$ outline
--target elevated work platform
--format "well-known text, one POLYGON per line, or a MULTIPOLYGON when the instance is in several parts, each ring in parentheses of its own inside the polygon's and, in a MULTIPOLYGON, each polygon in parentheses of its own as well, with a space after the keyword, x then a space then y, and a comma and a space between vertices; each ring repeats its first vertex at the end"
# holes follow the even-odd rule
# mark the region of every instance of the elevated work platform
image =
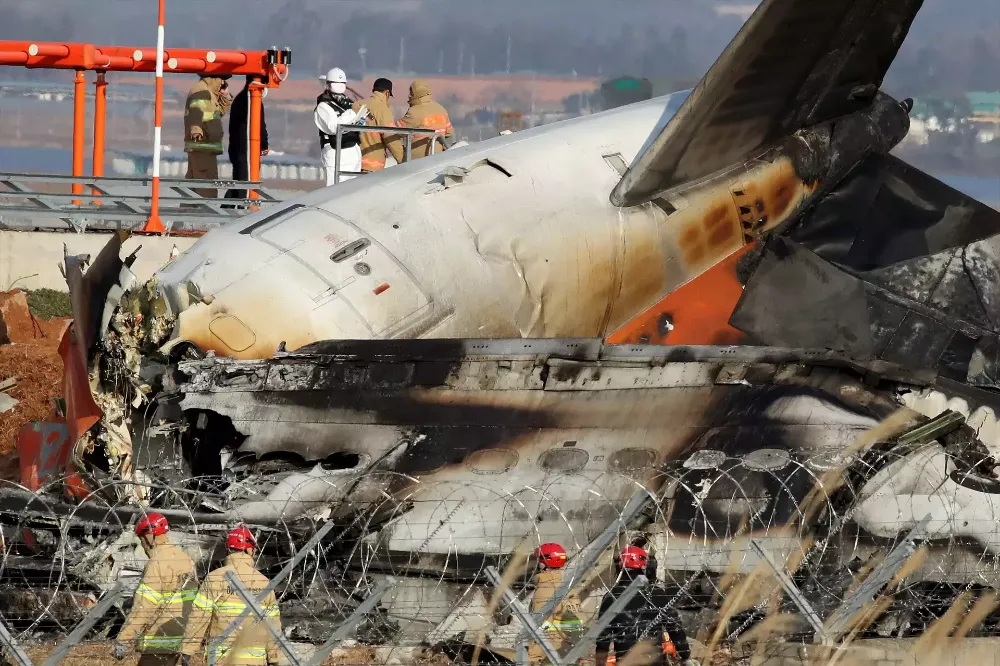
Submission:
MULTIPOLYGON (((151 178, 119 178, 85 177, 5 173, 0 172, 0 230, 41 231, 108 231, 120 229, 139 230, 149 217, 151 205, 149 194, 151 178), (90 192, 86 194, 74 194, 73 189, 90 192)), ((275 204, 282 199, 260 188, 260 184, 227 180, 201 180, 161 179, 162 192, 160 214, 168 233, 203 233, 213 227, 241 217, 252 210, 275 204), (199 196, 194 189, 216 189, 217 195, 214 199, 199 196), (237 189, 244 192, 243 199, 224 199, 228 189, 237 189), (256 190, 257 199, 249 199, 246 195, 247 187, 256 190)))

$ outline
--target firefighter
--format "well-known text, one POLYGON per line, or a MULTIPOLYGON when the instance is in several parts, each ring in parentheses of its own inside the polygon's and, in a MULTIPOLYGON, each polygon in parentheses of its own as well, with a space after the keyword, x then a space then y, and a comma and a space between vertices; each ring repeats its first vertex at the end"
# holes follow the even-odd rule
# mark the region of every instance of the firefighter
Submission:
MULTIPOLYGON (((228 534, 226 541, 228 555, 223 566, 209 573, 195 596, 184 639, 182 650, 183 655, 192 655, 199 651, 204 640, 207 644, 207 650, 215 650, 216 664, 234 666, 263 666, 267 664, 288 664, 286 659, 269 631, 252 612, 221 646, 214 646, 213 642, 246 607, 242 598, 232 589, 225 575, 232 571, 255 597, 269 584, 268 579, 255 569, 253 557, 257 547, 256 541, 249 529, 239 525, 228 534)), ((261 605, 267 614, 267 622, 281 633, 279 608, 274 593, 270 591, 261 605)))
POLYGON ((149 513, 138 522, 135 531, 149 559, 136 592, 131 610, 117 637, 113 650, 115 659, 124 659, 129 649, 128 643, 133 642, 140 655, 138 665, 143 666, 172 666, 180 661, 186 665, 187 659, 180 656, 185 627, 185 620, 188 616, 197 590, 197 575, 194 563, 184 550, 170 541, 168 520, 160 513, 149 513))
MULTIPOLYGON (((533 579, 535 589, 531 602, 531 612, 536 613, 542 609, 560 587, 563 577, 563 569, 567 560, 566 552, 562 546, 556 543, 546 543, 539 546, 535 552, 538 570, 533 579)), ((582 629, 582 622, 580 618, 580 606, 578 598, 571 592, 556 608, 550 617, 543 622, 542 628, 548 641, 552 647, 561 652, 573 645, 582 629)), ((528 648, 529 663, 533 666, 550 663, 541 647, 533 641, 528 648)))
POLYGON ((690 649, 677 612, 670 607, 671 595, 655 582, 655 571, 649 571, 649 557, 645 550, 636 546, 629 546, 621 551, 619 562, 621 570, 614 586, 603 598, 598 615, 599 619, 636 577, 644 573, 651 578, 651 583, 630 599, 620 614, 616 616, 598 637, 595 666, 606 666, 609 662, 609 645, 614 643, 614 662, 619 663, 632 648, 641 642, 648 641, 660 657, 651 664, 664 666, 681 662, 686 666, 699 666, 697 661, 690 659, 690 649))
MULTIPOLYGON (((325 91, 319 96, 314 112, 314 122, 319 132, 322 162, 326 170, 326 186, 335 184, 336 146, 336 129, 338 125, 363 125, 368 115, 368 108, 362 104, 356 110, 346 93, 347 83, 346 75, 341 68, 333 68, 327 74, 325 91)), ((350 180, 360 173, 361 163, 360 133, 356 131, 342 132, 340 163, 340 181, 350 180)))
MULTIPOLYGON (((185 104, 184 124, 185 128, 185 151, 188 157, 186 179, 218 180, 218 157, 223 151, 224 132, 222 118, 231 106, 232 98, 228 91, 228 80, 231 75, 203 75, 189 92, 185 104)), ((195 190, 199 195, 208 198, 215 198, 218 193, 215 189, 200 188, 195 190)))
MULTIPOLYGON (((381 133, 367 132, 360 135, 360 144, 362 157, 361 168, 363 172, 371 172, 383 170, 386 164, 386 151, 390 152, 398 165, 404 161, 403 148, 397 135, 388 135, 381 133)), ((375 126, 391 127, 397 125, 388 101, 392 96, 392 81, 385 78, 377 78, 373 85, 371 97, 355 104, 355 111, 362 106, 367 107, 370 121, 375 126)))
MULTIPOLYGON (((418 80, 411 84, 409 94, 409 108, 404 116, 398 123, 399 127, 435 129, 436 133, 433 139, 444 145, 436 149, 436 153, 450 146, 454 137, 453 127, 447 112, 441 104, 432 100, 430 88, 426 82, 418 80)), ((431 137, 414 135, 411 154, 411 159, 418 159, 430 155, 431 137)))

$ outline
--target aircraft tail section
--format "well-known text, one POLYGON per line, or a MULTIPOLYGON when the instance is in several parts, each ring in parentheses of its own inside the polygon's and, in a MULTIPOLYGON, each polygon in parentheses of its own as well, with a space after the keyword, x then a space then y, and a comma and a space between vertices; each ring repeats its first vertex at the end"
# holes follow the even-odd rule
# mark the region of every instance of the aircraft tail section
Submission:
POLYGON ((610 195, 614 205, 627 206, 642 204, 677 186, 703 179, 760 154, 798 129, 866 109, 871 104, 924 0, 764 0, 691 94, 672 121, 642 151, 610 195))

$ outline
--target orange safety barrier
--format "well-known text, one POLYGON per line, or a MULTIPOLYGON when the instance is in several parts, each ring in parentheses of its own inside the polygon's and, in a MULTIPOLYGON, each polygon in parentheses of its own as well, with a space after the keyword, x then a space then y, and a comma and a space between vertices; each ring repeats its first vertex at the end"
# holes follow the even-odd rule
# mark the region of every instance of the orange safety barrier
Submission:
MULTIPOLYGON (((106 72, 157 72, 157 48, 114 46, 96 46, 92 44, 0 40, 0 65, 21 66, 29 68, 74 70, 74 121, 72 175, 83 177, 85 116, 85 71, 97 71, 94 129, 93 176, 103 176, 106 112, 106 72)), ((251 106, 249 172, 252 182, 260 179, 260 133, 261 91, 265 88, 277 88, 287 76, 291 58, 290 49, 272 48, 265 51, 241 51, 177 48, 163 48, 163 72, 206 75, 255 76, 259 82, 251 87, 251 106)), ((165 229, 159 219, 159 187, 158 160, 155 161, 150 217, 142 231, 161 233, 165 229)), ((157 113, 154 121, 159 126, 162 103, 162 83, 158 80, 156 96, 157 113)), ((72 193, 82 195, 83 185, 73 184, 72 193)), ((159 20, 159 35, 162 44, 162 2, 159 20)), ((257 191, 250 191, 251 198, 257 198, 257 191)), ((159 155, 159 140, 153 151, 159 155)), ((81 205, 81 201, 75 199, 74 204, 81 205)))

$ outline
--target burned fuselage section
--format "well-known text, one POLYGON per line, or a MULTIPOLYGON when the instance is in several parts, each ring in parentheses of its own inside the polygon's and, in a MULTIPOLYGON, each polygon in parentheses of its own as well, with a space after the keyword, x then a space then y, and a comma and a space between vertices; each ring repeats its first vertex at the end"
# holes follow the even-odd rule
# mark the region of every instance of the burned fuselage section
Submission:
MULTIPOLYGON (((1000 535, 995 528, 1000 487, 993 472, 996 440, 983 441, 958 411, 922 415, 935 376, 888 365, 861 365, 834 354, 772 348, 614 347, 582 339, 558 341, 415 341, 404 343, 324 343, 257 362, 211 357, 177 362, 170 370, 176 384, 157 396, 150 420, 158 424, 157 444, 143 453, 152 463, 136 467, 155 485, 167 481, 169 465, 152 462, 159 450, 179 459, 188 488, 201 488, 201 508, 223 523, 241 522, 306 535, 320 522, 334 520, 344 532, 326 556, 339 585, 362 586, 367 577, 391 573, 405 580, 398 604, 386 603, 386 617, 398 631, 441 634, 447 613, 435 616, 430 609, 449 610, 479 584, 485 564, 503 562, 522 542, 558 541, 577 553, 615 521, 637 490, 649 495, 648 508, 622 529, 651 543, 668 584, 702 576, 700 604, 719 603, 717 584, 728 571, 752 571, 758 561, 746 555, 745 541, 752 537, 783 558, 806 542, 814 544, 799 574, 814 588, 849 587, 842 572, 881 553, 929 513, 935 516, 924 538, 932 558, 915 579, 931 586, 959 585, 970 577, 963 563, 1000 551, 1000 535), (406 618, 415 596, 426 606, 419 628, 406 618)), ((999 574, 979 568, 973 578, 985 585, 999 574)))

